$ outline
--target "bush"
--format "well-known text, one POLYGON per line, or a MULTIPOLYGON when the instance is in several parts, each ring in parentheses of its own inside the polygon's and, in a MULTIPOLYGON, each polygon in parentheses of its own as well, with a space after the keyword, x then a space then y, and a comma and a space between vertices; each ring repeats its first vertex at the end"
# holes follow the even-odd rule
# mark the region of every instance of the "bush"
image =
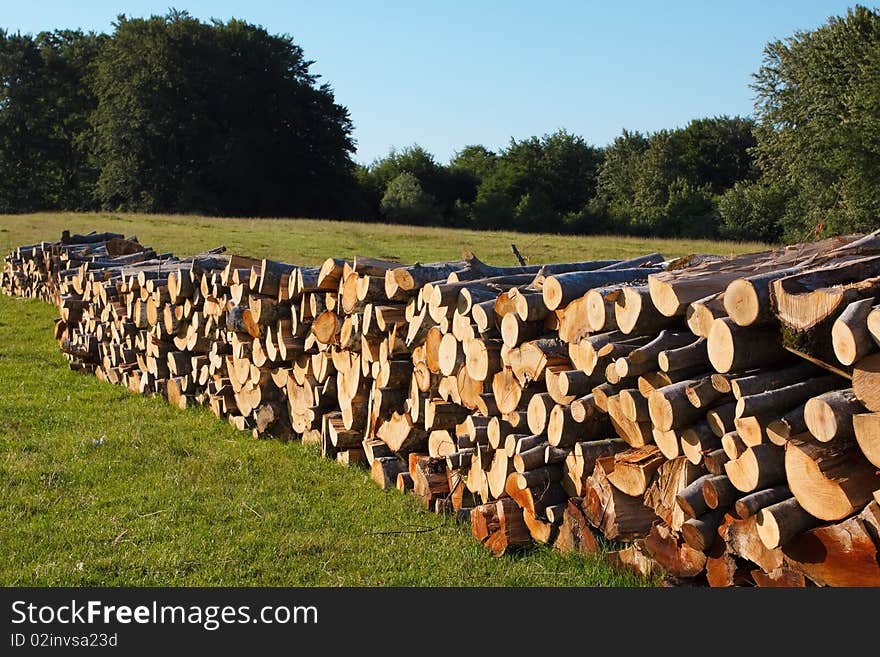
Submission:
POLYGON ((764 183, 740 182, 720 197, 718 206, 721 223, 720 229, 722 237, 738 240, 754 240, 773 243, 781 240, 783 233, 782 219, 786 209, 786 195, 777 187, 764 183))

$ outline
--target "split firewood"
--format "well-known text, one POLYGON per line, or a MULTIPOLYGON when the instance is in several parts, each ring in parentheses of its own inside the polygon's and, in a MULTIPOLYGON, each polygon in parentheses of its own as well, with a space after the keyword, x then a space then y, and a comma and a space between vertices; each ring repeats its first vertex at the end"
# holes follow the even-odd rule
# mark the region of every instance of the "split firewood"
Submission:
POLYGON ((686 518, 685 513, 677 502, 677 496, 694 481, 701 477, 705 471, 700 467, 689 462, 682 457, 667 461, 660 465, 656 475, 644 495, 644 504, 652 509, 663 522, 674 530, 679 530, 686 518))
POLYGON ((620 491, 635 497, 643 496, 659 468, 666 460, 655 446, 649 445, 641 448, 635 448, 616 454, 614 458, 614 469, 608 473, 608 480, 620 491))
POLYGON ((706 556, 702 551, 693 549, 682 541, 679 535, 661 523, 657 523, 651 529, 645 541, 645 546, 650 554, 663 568, 666 572, 675 577, 688 578, 696 577, 705 570, 706 562, 706 556))
POLYGON ((585 516, 592 525, 601 531, 606 538, 626 540, 644 537, 648 532, 655 518, 653 511, 644 505, 640 499, 622 493, 608 481, 606 469, 613 469, 613 457, 598 460, 593 473, 586 481, 582 507, 585 516))

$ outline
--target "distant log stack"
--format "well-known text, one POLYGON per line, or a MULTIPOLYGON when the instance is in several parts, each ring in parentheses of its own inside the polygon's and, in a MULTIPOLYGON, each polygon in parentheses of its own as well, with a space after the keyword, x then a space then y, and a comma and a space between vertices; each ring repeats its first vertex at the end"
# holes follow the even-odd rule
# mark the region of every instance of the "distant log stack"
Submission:
POLYGON ((241 430, 316 444, 323 455, 350 466, 363 464, 378 485, 415 494, 424 508, 468 521, 473 536, 498 556, 536 541, 579 554, 598 553, 603 539, 627 542, 609 560, 647 575, 659 566, 675 578, 716 585, 880 585, 880 237, 876 234, 835 238, 737 257, 693 256, 667 262, 657 253, 630 259, 500 267, 487 265, 468 253, 459 261, 407 264, 371 258, 329 259, 315 267, 223 254, 223 247, 185 259, 159 253, 119 234, 65 235, 61 240, 20 247, 7 256, 0 281, 4 294, 48 300, 60 309, 54 334, 71 367, 143 394, 161 394, 178 407, 203 404, 241 430))

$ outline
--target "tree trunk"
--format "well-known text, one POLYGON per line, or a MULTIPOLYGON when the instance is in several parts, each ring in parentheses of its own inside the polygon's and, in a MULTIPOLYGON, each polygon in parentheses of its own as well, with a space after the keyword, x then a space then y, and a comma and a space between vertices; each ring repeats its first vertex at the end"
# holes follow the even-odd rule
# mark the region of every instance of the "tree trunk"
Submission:
POLYGON ((760 509, 756 515, 757 532, 762 541, 769 550, 784 546, 797 535, 818 525, 821 521, 806 512, 798 503, 794 496, 760 509))
POLYGON ((808 430, 818 441, 827 442, 834 440, 848 440, 854 438, 853 418, 854 414, 862 413, 865 409, 856 397, 852 388, 825 393, 808 400, 805 405, 804 418, 808 430))
POLYGON ((862 508, 872 497, 872 492, 880 487, 880 475, 872 464, 866 460, 856 445, 849 441, 837 441, 830 443, 820 443, 811 441, 791 440, 785 446, 785 473, 793 495, 806 511, 819 519, 829 521, 841 520, 862 508))
POLYGON ((844 365, 848 367, 877 349, 868 327, 868 318, 874 306, 875 299, 868 298, 852 302, 835 321, 832 326, 832 344, 836 357, 844 365))

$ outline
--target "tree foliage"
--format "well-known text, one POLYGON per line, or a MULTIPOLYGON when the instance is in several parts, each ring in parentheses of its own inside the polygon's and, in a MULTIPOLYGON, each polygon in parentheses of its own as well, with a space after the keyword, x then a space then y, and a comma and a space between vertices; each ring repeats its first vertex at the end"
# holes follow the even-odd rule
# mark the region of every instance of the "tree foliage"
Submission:
POLYGON ((97 172, 90 158, 90 116, 97 103, 90 84, 94 60, 107 38, 78 31, 42 32, 36 36, 13 34, 0 30, 0 212, 17 212, 41 209, 82 209, 90 206, 97 172))
POLYGON ((880 15, 875 11, 857 5, 842 17, 833 17, 815 31, 797 33, 788 39, 773 41, 765 47, 763 64, 755 77, 757 132, 757 161, 766 184, 785 192, 787 200, 773 221, 781 224, 787 237, 796 239, 820 232, 835 233, 876 228, 880 222, 880 107, 880 15))
POLYGON ((353 189, 351 123, 346 109, 336 104, 329 86, 319 85, 301 48, 287 36, 271 35, 262 28, 240 21, 204 23, 184 13, 172 12, 166 16, 143 19, 119 18, 113 38, 99 54, 95 87, 99 101, 94 117, 99 167, 98 196, 103 207, 145 211, 195 211, 216 214, 300 214, 324 216, 340 213, 353 189))
POLYGON ((391 180, 386 189, 381 201, 381 210, 387 219, 394 223, 425 225, 439 222, 441 216, 434 197, 423 190, 419 179, 412 173, 404 171, 391 180))

